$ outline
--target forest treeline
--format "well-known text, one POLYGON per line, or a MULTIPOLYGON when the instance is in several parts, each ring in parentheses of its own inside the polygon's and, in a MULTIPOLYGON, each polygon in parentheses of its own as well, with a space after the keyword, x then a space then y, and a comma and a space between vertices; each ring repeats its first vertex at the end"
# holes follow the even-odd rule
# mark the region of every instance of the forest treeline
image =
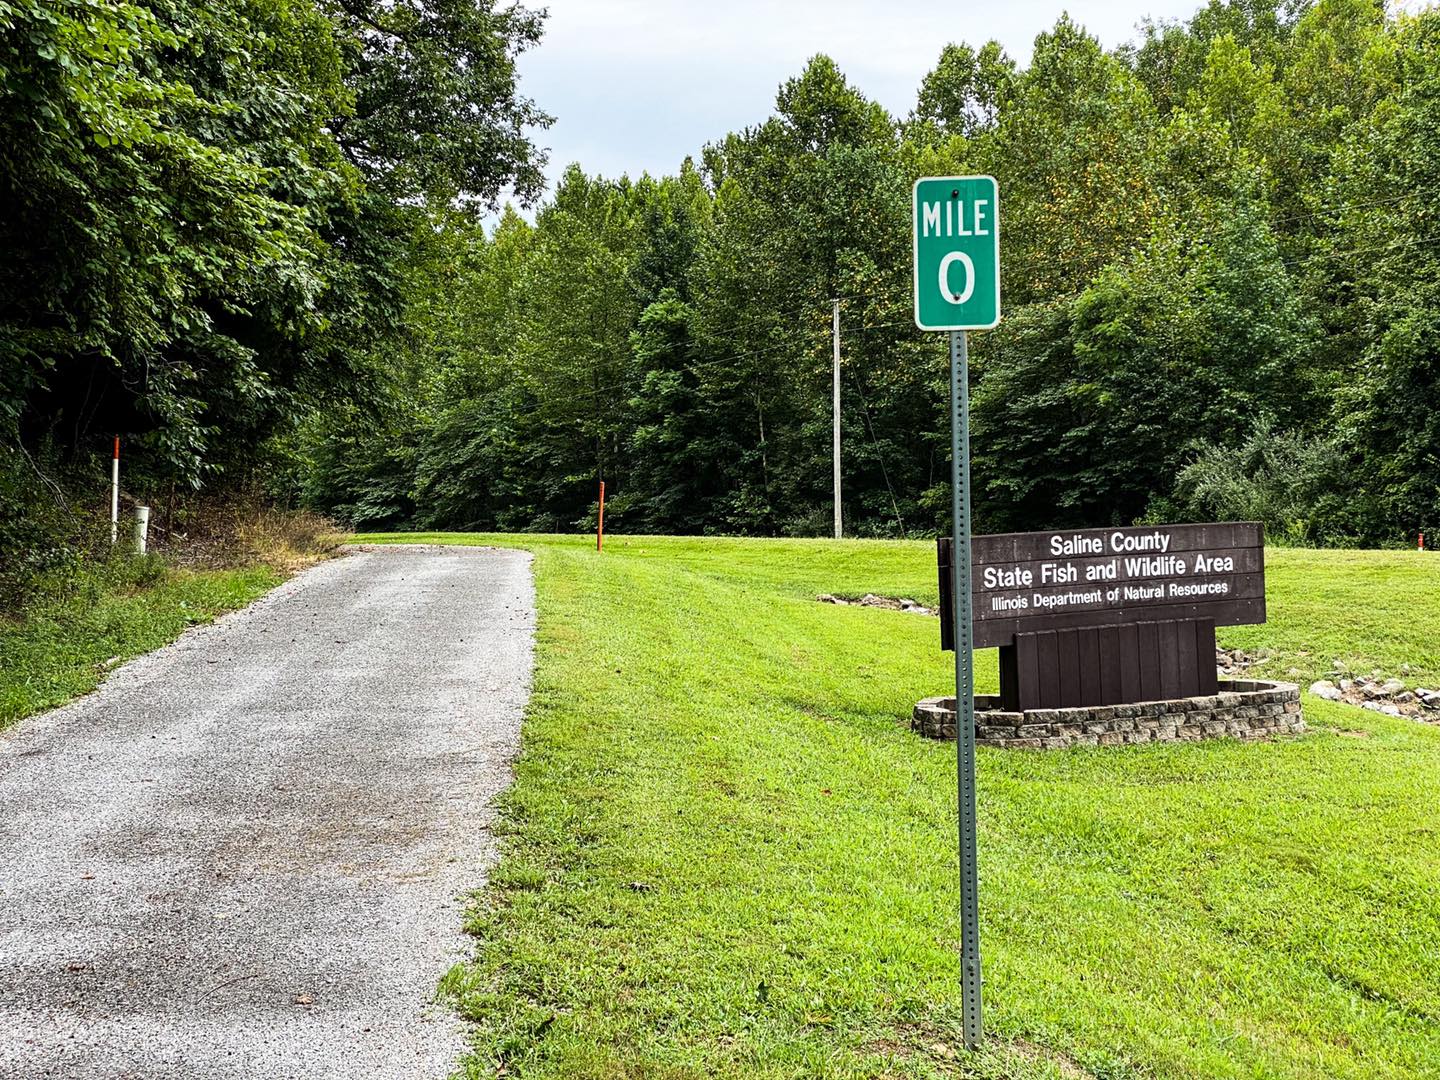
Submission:
POLYGON ((1440 13, 1388 16, 1382 0, 1211 2, 1187 22, 1143 24, 1134 43, 1109 52, 1069 17, 1039 36, 1023 68, 996 43, 945 45, 906 116, 891 116, 822 55, 780 87, 773 115, 701 148, 670 177, 603 178, 573 165, 528 221, 511 209, 487 216, 505 190, 537 196, 543 160, 532 144, 547 118, 515 89, 513 57, 541 39, 538 15, 474 0, 414 6, 356 0, 141 4, 0 0, 7 248, 0 293, 0 415, 38 474, 93 451, 112 430, 132 440, 151 485, 260 483, 360 527, 570 530, 593 522, 597 480, 607 483, 607 526, 634 532, 824 534, 830 529, 831 298, 841 300, 844 517, 858 535, 927 535, 944 523, 949 503, 946 338, 914 330, 910 309, 910 186, 918 176, 989 172, 1001 185, 1003 324, 972 339, 976 527, 988 531, 1206 518, 1262 518, 1274 537, 1304 543, 1400 543, 1440 516, 1440 13))
POLYGON ((774 116, 708 146, 671 177, 608 180, 572 167, 530 223, 509 212, 492 228, 456 228, 424 289, 415 346, 397 359, 398 389, 378 428, 359 410, 326 413, 309 433, 308 496, 356 525, 568 530, 593 521, 597 479, 607 482, 607 524, 627 531, 824 534, 831 528, 831 298, 841 298, 844 512, 851 531, 867 535, 932 534, 948 512, 948 373, 945 335, 918 333, 911 320, 910 186, 919 175, 991 173, 1001 185, 1003 325, 973 338, 976 524, 988 531, 1221 517, 1264 518, 1275 537, 1300 542, 1398 542, 1440 516, 1440 14, 1394 19, 1369 0, 1330 0, 1311 6, 1250 1, 1206 6, 1187 24, 1145 26, 1136 45, 1110 53, 1069 18, 1039 36, 1023 70, 996 43, 947 45, 906 117, 890 116, 821 55, 779 89, 774 116))

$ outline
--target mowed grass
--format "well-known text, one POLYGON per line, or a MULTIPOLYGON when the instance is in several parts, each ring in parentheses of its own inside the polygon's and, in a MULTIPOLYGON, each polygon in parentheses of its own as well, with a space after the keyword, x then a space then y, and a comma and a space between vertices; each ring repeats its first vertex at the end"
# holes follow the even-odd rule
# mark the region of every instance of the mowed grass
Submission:
POLYGON ((1367 672, 1377 668, 1408 682, 1440 689, 1440 555, 1436 552, 1281 549, 1267 550, 1267 602, 1269 621, 1263 626, 1229 628, 1220 632, 1225 644, 1275 651, 1262 667, 1269 674, 1285 678, 1293 668, 1308 681, 1328 675, 1337 659, 1350 671, 1367 672))
POLYGON ((268 567, 202 572, 168 570, 155 561, 138 560, 92 572, 78 587, 49 602, 34 604, 21 615, 0 616, 0 729, 31 714, 60 705, 95 688, 113 666, 172 641, 190 625, 211 621, 216 615, 246 605, 279 583, 284 575, 268 567))
MULTIPOLYGON (((1440 730, 1306 698, 1310 735, 1274 742, 978 753, 987 1050, 975 1056, 959 1049, 954 747, 913 737, 906 722, 916 698, 945 691, 952 675, 932 618, 814 603, 816 592, 935 597, 929 544, 610 538, 601 556, 581 537, 398 536, 386 539, 522 545, 534 551, 540 608, 538 668, 514 785, 502 804, 503 857, 473 911, 477 958, 448 975, 442 988, 478 1026, 469 1075, 570 1078, 829 1077, 1227 1077, 1404 1078, 1440 1076, 1440 730)), ((1225 632, 1226 640, 1275 650, 1266 666, 1316 675, 1337 659, 1437 681, 1437 555, 1272 551, 1269 627, 1225 632)), ((979 654, 981 686, 995 684, 994 652, 979 654)))

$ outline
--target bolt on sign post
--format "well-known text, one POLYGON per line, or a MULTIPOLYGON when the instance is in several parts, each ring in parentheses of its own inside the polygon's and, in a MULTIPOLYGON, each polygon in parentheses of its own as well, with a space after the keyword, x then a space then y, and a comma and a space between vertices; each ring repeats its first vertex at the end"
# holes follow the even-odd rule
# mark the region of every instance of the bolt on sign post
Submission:
POLYGON ((918 329, 949 332, 951 371, 952 486, 955 617, 956 721, 961 898, 962 1005, 964 1042, 968 1048, 978 1047, 982 1036, 976 837, 977 827, 974 752, 975 746, 972 611, 968 380, 968 331, 994 328, 1000 320, 998 186, 993 176, 923 177, 913 187, 914 318, 918 329))

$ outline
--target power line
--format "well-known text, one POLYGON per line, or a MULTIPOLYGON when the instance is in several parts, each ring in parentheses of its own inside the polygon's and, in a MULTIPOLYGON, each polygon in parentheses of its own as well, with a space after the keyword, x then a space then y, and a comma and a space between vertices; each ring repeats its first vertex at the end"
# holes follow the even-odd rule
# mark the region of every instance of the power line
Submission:
MULTIPOLYGON (((781 341, 767 347, 686 361, 690 369, 703 369, 726 363, 763 356, 795 347, 794 341, 781 341)), ((544 404, 521 410, 510 410, 515 415, 530 415, 551 404, 564 404, 624 388, 629 384, 627 380, 568 394, 548 397, 544 404)), ((842 324, 841 330, 865 333, 878 329, 914 325, 912 320, 902 320, 891 323, 850 325, 842 324)), ((797 318, 812 311, 822 310, 807 301, 800 308, 772 313, 779 318, 797 318)), ((713 338, 731 331, 754 325, 754 321, 718 328, 703 327, 705 338, 713 338)), ((684 347, 693 354, 704 349, 704 341, 690 340, 684 347)), ((879 299, 873 296, 842 295, 838 299, 865 302, 879 299)), ((816 328, 817 336, 824 324, 818 324, 816 328)))
MULTIPOLYGON (((509 409, 511 415, 522 416, 537 413, 553 404, 565 404, 594 397, 600 394, 625 389, 632 380, 619 381, 570 394, 548 396, 543 403, 524 409, 509 409)), ((687 365, 691 370, 708 368, 724 363, 763 356, 794 347, 794 342, 779 342, 766 348, 750 350, 696 360, 687 361, 687 365)), ((861 326, 841 327, 844 329, 859 332, 869 328, 861 326)), ((688 347, 692 350, 700 348, 699 343, 691 342, 688 347)))
POLYGON ((1344 210, 1369 208, 1393 204, 1417 196, 1418 192, 1410 191, 1388 198, 1361 202, 1339 203, 1324 207, 1320 207, 1307 212, 1274 219, 1270 224, 1277 225, 1322 216, 1326 214, 1344 210))
MULTIPOLYGON (((766 319, 784 319, 797 320, 808 314, 816 314, 824 312, 815 300, 800 301, 798 307, 778 310, 761 317, 744 320, 727 326, 717 327, 705 327, 706 336, 714 337, 742 329, 754 328, 766 319)), ((842 302, 855 301, 865 302, 876 298, 859 295, 837 294, 830 299, 839 298, 842 302)), ((694 309, 693 305, 687 305, 694 309)))
MULTIPOLYGON (((1420 245, 1440 242, 1440 235, 1391 244, 1324 253, 1280 261, 1283 266, 1290 267, 1318 260, 1329 260, 1367 254, 1388 253, 1420 245)), ((509 409, 510 416, 523 416, 535 414, 553 405, 571 403, 626 388, 631 380, 627 379, 571 394, 548 397, 545 402, 525 409, 509 409)), ((794 341, 782 341, 767 347, 687 361, 690 370, 701 370, 727 363, 764 356, 797 347, 794 341)), ((914 327, 912 319, 902 319, 891 322, 843 325, 842 329, 863 334, 881 330, 914 327)), ((797 318, 818 308, 808 305, 800 310, 776 313, 783 319, 787 314, 797 318)), ((739 323, 719 330, 707 330, 707 336, 712 337, 747 325, 739 323)), ((692 341, 685 346, 693 353, 702 349, 702 342, 692 341)), ((872 301, 877 297, 842 296, 841 299, 872 301)), ((815 327, 818 336, 823 323, 815 327)))
POLYGON ((1388 253, 1419 245, 1440 242, 1440 235, 1425 238, 1421 238, 1394 244, 1326 253, 1318 253, 1303 257, 1282 261, 1283 265, 1290 266, 1322 260, 1329 260, 1358 255, 1377 253, 1388 253))

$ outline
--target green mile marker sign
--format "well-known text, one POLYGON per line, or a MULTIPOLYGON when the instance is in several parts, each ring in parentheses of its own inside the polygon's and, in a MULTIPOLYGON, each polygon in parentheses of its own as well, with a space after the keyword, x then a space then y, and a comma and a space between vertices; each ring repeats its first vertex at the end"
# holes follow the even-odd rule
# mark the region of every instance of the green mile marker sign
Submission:
POLYGON ((991 176, 921 178, 913 188, 914 310, 916 326, 923 330, 946 331, 992 329, 1000 319, 998 184, 991 176))

